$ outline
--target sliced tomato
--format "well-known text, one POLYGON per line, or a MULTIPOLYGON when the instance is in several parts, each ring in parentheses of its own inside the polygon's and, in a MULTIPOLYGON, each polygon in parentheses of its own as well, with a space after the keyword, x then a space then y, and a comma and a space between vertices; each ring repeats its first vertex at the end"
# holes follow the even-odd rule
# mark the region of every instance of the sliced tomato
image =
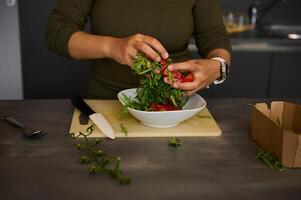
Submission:
MULTIPOLYGON (((181 72, 177 71, 172 71, 171 74, 175 82, 192 82, 194 79, 193 73, 190 73, 186 76, 184 76, 181 72)), ((169 79, 167 71, 168 69, 167 59, 163 59, 163 57, 160 62, 161 66, 161 72, 164 77, 164 79, 165 83, 169 84, 173 83, 169 79)))
POLYGON ((168 68, 168 63, 167 59, 161 58, 160 64, 161 66, 161 72, 163 76, 167 76, 167 69, 168 71, 167 66, 168 68))
POLYGON ((173 76, 173 81, 170 80, 168 75, 164 76, 164 82, 168 84, 172 84, 174 82, 182 82, 182 80, 184 77, 181 73, 177 71, 173 71, 172 73, 171 71, 172 78, 173 76))
POLYGON ((151 105, 151 109, 154 111, 168 111, 177 110, 181 110, 177 107, 172 105, 166 104, 162 104, 152 103, 151 105))
POLYGON ((164 82, 168 84, 171 84, 171 82, 167 76, 164 77, 164 82))
POLYGON ((193 73, 189 73, 188 75, 182 78, 180 82, 192 82, 194 79, 193 73))
POLYGON ((178 71, 172 71, 171 73, 175 81, 180 81, 184 78, 182 74, 178 71))
POLYGON ((167 76, 168 75, 167 72, 168 68, 167 70, 167 65, 161 69, 161 72, 163 76, 167 76))
POLYGON ((161 59, 160 63, 161 67, 162 68, 166 66, 167 66, 167 62, 168 64, 167 59, 161 58, 161 59))

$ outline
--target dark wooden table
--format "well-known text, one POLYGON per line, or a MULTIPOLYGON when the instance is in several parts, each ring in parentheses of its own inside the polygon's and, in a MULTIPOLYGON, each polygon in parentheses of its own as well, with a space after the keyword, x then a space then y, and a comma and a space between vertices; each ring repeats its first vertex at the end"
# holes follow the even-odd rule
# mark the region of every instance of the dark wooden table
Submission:
POLYGON ((246 104, 259 101, 254 99, 208 99, 208 106, 223 131, 222 137, 181 138, 182 147, 176 150, 171 148, 167 145, 167 138, 128 138, 118 139, 114 141, 106 140, 101 144, 104 149, 111 154, 118 155, 122 158, 121 166, 124 173, 132 178, 132 183, 127 186, 121 186, 106 175, 98 175, 94 176, 87 173, 86 166, 79 164, 78 159, 79 153, 75 148, 71 148, 66 136, 69 129, 73 108, 68 100, 37 100, 15 101, 0 101, 0 115, 8 114, 33 127, 48 129, 49 134, 38 140, 29 140, 22 137, 19 130, 0 122, 0 199, 123 199, 240 199, 271 199, 276 200, 301 199, 301 169, 286 169, 281 172, 271 170, 260 162, 254 159, 257 147, 250 139, 251 123, 251 107, 246 104))

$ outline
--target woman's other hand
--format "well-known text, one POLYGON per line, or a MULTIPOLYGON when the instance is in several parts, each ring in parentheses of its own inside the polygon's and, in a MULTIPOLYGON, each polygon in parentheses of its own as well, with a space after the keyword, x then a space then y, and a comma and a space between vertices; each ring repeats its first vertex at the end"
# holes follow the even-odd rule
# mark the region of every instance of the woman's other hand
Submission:
POLYGON ((150 36, 145 35, 141 34, 136 34, 134 35, 129 37, 123 38, 112 38, 112 39, 107 52, 108 57, 118 62, 118 63, 126 65, 131 66, 132 62, 132 60, 136 55, 139 51, 140 52, 146 55, 150 59, 155 61, 160 62, 161 58, 167 59, 169 57, 168 53, 161 43, 156 39, 150 36))
POLYGON ((171 64, 168 68, 171 71, 188 71, 193 73, 194 79, 192 82, 181 82, 177 81, 173 83, 173 87, 179 89, 186 90, 187 95, 190 96, 194 94, 196 92, 208 86, 213 82, 220 77, 220 65, 219 61, 215 60, 207 59, 197 59, 195 60, 191 60, 184 62, 171 64))

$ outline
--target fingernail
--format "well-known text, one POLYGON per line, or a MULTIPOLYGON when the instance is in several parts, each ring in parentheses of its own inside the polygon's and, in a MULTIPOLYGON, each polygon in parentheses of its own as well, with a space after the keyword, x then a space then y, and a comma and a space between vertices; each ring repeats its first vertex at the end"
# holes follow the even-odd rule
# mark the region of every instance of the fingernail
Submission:
POLYGON ((161 56, 165 59, 167 59, 169 56, 170 55, 166 52, 161 56))
POLYGON ((168 68, 171 72, 172 71, 174 70, 174 66, 173 65, 169 65, 168 68))
POLYGON ((154 72, 156 74, 160 74, 161 70, 159 69, 155 69, 154 72))
POLYGON ((174 83, 173 86, 174 88, 178 88, 179 87, 177 83, 174 83))
POLYGON ((159 58, 158 56, 156 59, 157 62, 160 62, 161 60, 160 56, 159 58))

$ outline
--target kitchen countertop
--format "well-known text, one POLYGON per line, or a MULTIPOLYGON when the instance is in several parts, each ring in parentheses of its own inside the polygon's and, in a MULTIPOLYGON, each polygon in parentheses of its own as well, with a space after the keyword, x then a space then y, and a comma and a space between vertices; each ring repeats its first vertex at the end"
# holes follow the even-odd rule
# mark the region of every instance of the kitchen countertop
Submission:
POLYGON ((296 52, 296 51, 300 52, 301 50, 301 39, 297 40, 289 39, 285 37, 281 37, 268 32, 266 32, 258 28, 258 29, 253 30, 239 33, 231 34, 231 41, 232 47, 234 51, 251 51, 274 52, 296 52))
MULTIPOLYGON (((301 39, 295 40, 286 38, 286 37, 276 35, 263 30, 260 28, 258 28, 253 30, 237 33, 230 34, 231 43, 233 51, 238 52, 301 52, 301 39)), ((189 46, 190 51, 197 52, 197 47, 196 49, 195 43, 193 39, 191 39, 189 46)))
MULTIPOLYGON (((178 149, 173 149, 167 145, 167 138, 119 138, 114 141, 104 140, 102 146, 109 154, 118 155, 122 158, 121 167, 124 173, 132 178, 132 183, 127 186, 121 186, 106 175, 89 175, 86 170, 87 166, 78 163, 79 151, 71 147, 66 135, 69 129, 73 108, 68 100, 36 100, 14 101, 0 101, 0 115, 8 114, 33 127, 48 129, 49 134, 38 140, 29 140, 22 137, 19 130, 0 122, 0 178, 0 189, 1 199, 97 199, 218 199, 271 199, 275 200, 286 199, 301 199, 301 169, 286 169, 281 172, 271 170, 260 162, 254 159, 257 147, 250 139, 251 125, 251 107, 247 104, 259 101, 255 99, 207 99, 209 109, 217 121, 223 131, 222 137, 181 138, 182 147, 178 149)), ((301 103, 301 98, 292 102, 301 103)))

